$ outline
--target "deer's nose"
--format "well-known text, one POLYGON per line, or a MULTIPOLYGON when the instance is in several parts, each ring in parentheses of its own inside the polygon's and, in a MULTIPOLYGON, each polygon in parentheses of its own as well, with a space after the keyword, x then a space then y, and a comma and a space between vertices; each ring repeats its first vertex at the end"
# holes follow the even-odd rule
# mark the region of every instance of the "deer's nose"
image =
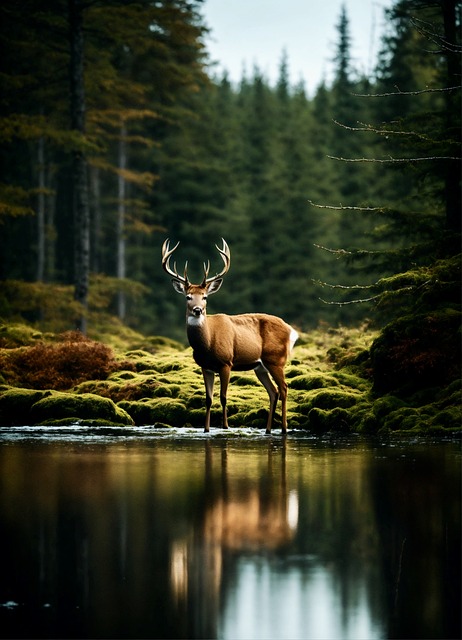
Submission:
POLYGON ((198 317, 202 314, 203 310, 201 307, 197 306, 195 306, 192 310, 193 315, 197 317, 198 317))

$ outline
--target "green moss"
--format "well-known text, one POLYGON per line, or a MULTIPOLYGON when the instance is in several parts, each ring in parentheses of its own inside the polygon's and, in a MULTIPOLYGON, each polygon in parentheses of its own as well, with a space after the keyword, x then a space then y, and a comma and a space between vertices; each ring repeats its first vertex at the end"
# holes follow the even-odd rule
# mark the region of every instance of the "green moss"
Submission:
POLYGON ((35 344, 43 338, 43 334, 34 328, 24 324, 2 324, 0 327, 0 348, 15 348, 35 344))
POLYGON ((345 408, 351 407, 357 403, 360 396, 356 393, 350 390, 337 390, 330 389, 326 390, 320 390, 314 391, 309 394, 309 402, 312 408, 329 409, 333 409, 338 407, 345 408))
POLYGON ((140 350, 134 350, 124 353, 125 357, 131 362, 132 362, 138 372, 143 371, 147 369, 152 369, 157 370, 157 360, 155 356, 150 353, 146 351, 140 350))
POLYGON ((0 394, 0 425, 4 426, 23 425, 27 425, 31 424, 31 416, 30 411, 32 406, 41 399, 51 395, 51 391, 39 391, 27 389, 13 388, 9 388, 0 394))
POLYGON ((246 386, 257 387, 261 384, 258 380, 255 374, 250 374, 242 373, 236 374, 232 373, 230 384, 240 386, 246 386))
POLYGON ((177 384, 165 384, 161 385, 159 384, 156 389, 154 389, 152 393, 153 397, 171 397, 175 398, 180 396, 182 391, 182 387, 177 384))
POLYGON ((341 371, 337 371, 332 374, 332 379, 345 387, 355 389, 362 391, 369 391, 371 387, 371 382, 357 374, 345 369, 341 371))
POLYGON ((118 406, 127 412, 132 418, 136 425, 152 425, 156 423, 163 423, 173 427, 183 427, 189 419, 189 414, 184 403, 180 400, 166 397, 133 402, 127 401, 120 402, 118 406))
POLYGON ((331 431, 343 433, 348 433, 351 431, 352 419, 351 413, 344 409, 340 408, 335 408, 330 410, 326 410, 318 408, 314 408, 310 410, 308 417, 309 421, 308 425, 310 429, 319 434, 331 431))
POLYGON ((54 392, 37 402, 31 407, 30 418, 33 424, 40 424, 48 420, 53 420, 57 421, 68 418, 86 420, 90 420, 101 419, 115 424, 128 425, 134 424, 132 420, 128 414, 111 400, 94 394, 84 394, 80 395, 61 392, 54 392))
POLYGON ((169 338, 161 336, 151 336, 142 338, 141 342, 138 348, 142 349, 146 352, 155 353, 168 350, 175 351, 184 351, 185 349, 184 344, 169 338))
POLYGON ((462 431, 462 407, 460 406, 451 406, 436 413, 430 423, 430 427, 439 427, 453 431, 462 431))
POLYGON ((384 419, 388 415, 393 412, 398 410, 406 406, 406 404, 403 400, 396 397, 392 395, 387 395, 376 400, 373 405, 373 412, 375 416, 378 420, 384 419))
POLYGON ((332 376, 325 374, 322 375, 318 374, 306 374, 299 375, 289 380, 289 385, 291 389, 304 390, 309 391, 309 390, 325 388, 339 385, 338 381, 332 376))
POLYGON ((110 375, 110 379, 102 381, 92 381, 84 382, 73 388, 73 391, 80 394, 85 393, 92 393, 112 399, 116 403, 125 400, 140 400, 144 398, 149 398, 159 395, 173 395, 173 389, 176 389, 176 385, 171 385, 172 391, 160 384, 155 377, 151 375, 137 374, 130 372, 122 372, 121 375, 117 374, 110 375))

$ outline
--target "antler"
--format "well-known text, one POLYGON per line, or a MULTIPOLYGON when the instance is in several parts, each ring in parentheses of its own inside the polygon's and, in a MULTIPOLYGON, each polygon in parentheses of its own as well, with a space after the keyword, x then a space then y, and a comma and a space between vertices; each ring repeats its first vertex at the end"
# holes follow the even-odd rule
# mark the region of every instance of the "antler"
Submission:
MULTIPOLYGON (((173 279, 181 283, 187 288, 189 285, 189 281, 187 275, 187 262, 185 263, 184 276, 179 276, 175 261, 173 265, 173 270, 170 266, 170 258, 179 245, 179 241, 173 248, 170 248, 169 239, 166 239, 163 244, 162 249, 162 267, 173 279)), ((213 281, 223 277, 227 272, 229 270, 231 257, 229 248, 225 240, 222 237, 223 247, 221 248, 215 245, 220 254, 224 264, 224 267, 221 272, 212 277, 207 277, 210 267, 210 261, 203 264, 204 268, 204 277, 200 286, 205 287, 213 281)))
POLYGON ((230 254, 230 250, 225 240, 222 238, 223 245, 222 249, 215 245, 220 254, 222 259, 224 263, 224 267, 222 271, 214 276, 207 278, 210 266, 210 261, 207 262, 207 266, 204 262, 204 278, 201 286, 205 287, 209 283, 224 276, 227 272, 229 270, 231 258, 230 254))
POLYGON ((189 282, 187 276, 187 262, 185 263, 184 272, 184 276, 180 276, 177 271, 176 262, 174 262, 173 269, 171 269, 170 264, 170 257, 177 248, 180 243, 179 242, 170 250, 169 239, 166 239, 163 244, 162 249, 162 266, 165 271, 176 280, 182 283, 185 287, 189 287, 189 282))

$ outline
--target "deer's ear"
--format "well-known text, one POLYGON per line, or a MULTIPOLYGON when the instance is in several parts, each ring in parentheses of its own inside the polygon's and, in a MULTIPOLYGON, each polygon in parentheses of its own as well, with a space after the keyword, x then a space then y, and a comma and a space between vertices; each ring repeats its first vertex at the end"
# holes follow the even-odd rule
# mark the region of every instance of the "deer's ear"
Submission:
POLYGON ((172 283, 174 290, 183 295, 187 294, 186 293, 185 289, 184 284, 177 280, 173 279, 172 278, 172 283))
POLYGON ((223 282, 223 278, 218 278, 220 279, 213 280, 209 285, 207 291, 208 295, 210 295, 217 292, 220 288, 223 282))

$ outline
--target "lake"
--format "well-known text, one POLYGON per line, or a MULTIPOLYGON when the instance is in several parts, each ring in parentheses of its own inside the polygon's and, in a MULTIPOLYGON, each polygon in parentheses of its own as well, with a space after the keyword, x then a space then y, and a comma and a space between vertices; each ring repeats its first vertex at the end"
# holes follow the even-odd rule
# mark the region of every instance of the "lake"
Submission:
POLYGON ((209 436, 193 430, 118 429, 67 427, 0 429, 0 496, 2 569, 0 573, 0 636, 11 638, 172 638, 373 640, 383 638, 459 638, 461 590, 461 451, 459 442, 317 438, 296 434, 267 436, 250 430, 212 431, 209 436))

